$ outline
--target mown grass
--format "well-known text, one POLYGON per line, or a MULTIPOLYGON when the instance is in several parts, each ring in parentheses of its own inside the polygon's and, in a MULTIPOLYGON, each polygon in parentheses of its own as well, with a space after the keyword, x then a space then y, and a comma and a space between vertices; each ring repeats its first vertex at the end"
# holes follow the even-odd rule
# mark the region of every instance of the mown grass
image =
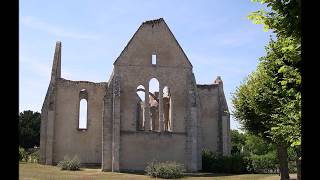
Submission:
MULTIPOLYGON (((36 180, 40 179, 61 180, 73 179, 82 180, 86 179, 95 180, 106 179, 125 180, 129 179, 131 180, 135 180, 156 179, 145 175, 126 173, 103 172, 99 169, 93 169, 83 168, 79 171, 62 171, 59 167, 42 165, 34 163, 19 163, 19 179, 26 180, 36 180)), ((280 179, 278 175, 258 174, 233 175, 224 175, 205 173, 191 173, 193 174, 188 174, 182 179, 194 180, 198 179, 205 180, 213 180, 211 179, 218 180, 276 180, 280 179)))

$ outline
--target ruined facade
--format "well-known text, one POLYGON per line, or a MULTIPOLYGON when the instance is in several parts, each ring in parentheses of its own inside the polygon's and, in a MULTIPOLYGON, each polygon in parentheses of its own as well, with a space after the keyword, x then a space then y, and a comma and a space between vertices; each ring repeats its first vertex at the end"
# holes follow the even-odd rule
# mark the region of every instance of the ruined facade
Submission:
POLYGON ((201 169, 201 149, 206 149, 225 155, 230 155, 230 119, 227 105, 223 90, 222 80, 218 77, 212 84, 204 85, 197 85, 192 69, 193 67, 164 20, 160 19, 144 22, 139 28, 114 63, 113 72, 108 82, 95 83, 84 81, 71 81, 61 77, 61 43, 57 41, 54 57, 51 78, 41 112, 40 163, 51 165, 56 164, 66 156, 72 157, 76 154, 83 165, 101 165, 102 170, 109 171, 142 170, 154 159, 161 161, 169 160, 183 163, 188 171, 196 171, 201 169), (80 110, 82 105, 86 105, 86 124, 80 124, 80 110), (152 79, 160 85, 157 90, 151 92, 149 83, 152 79))

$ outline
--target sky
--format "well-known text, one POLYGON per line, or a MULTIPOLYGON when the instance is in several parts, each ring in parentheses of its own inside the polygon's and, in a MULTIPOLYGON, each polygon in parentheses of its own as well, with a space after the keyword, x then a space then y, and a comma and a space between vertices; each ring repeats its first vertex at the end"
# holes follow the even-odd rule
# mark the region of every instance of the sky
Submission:
MULTIPOLYGON (((198 84, 212 84, 218 75, 222 78, 229 111, 233 109, 231 98, 236 89, 250 73, 255 70, 260 58, 265 55, 265 47, 269 41, 270 33, 263 31, 263 26, 254 24, 246 18, 249 13, 261 9, 262 5, 258 3, 253 3, 249 0, 199 0, 195 1, 169 0, 158 1, 154 0, 119 0, 115 1, 95 0, 70 0, 66 1, 58 0, 52 1, 30 0, 20 0, 19 11, 19 111, 30 110, 40 112, 46 93, 49 84, 55 46, 56 41, 62 41, 62 50, 61 61, 63 78, 71 80, 79 80, 97 82, 106 82, 111 74, 114 62, 143 21, 161 18, 164 19, 182 48, 193 65, 193 70, 198 84)), ((231 129, 240 129, 239 124, 231 115, 231 129)))

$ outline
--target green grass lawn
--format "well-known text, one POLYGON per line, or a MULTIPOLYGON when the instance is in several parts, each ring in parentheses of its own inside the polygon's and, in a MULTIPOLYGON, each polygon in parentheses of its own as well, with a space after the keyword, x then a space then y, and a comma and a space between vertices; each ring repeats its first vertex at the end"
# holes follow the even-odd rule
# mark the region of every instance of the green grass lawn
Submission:
MULTIPOLYGON (((33 163, 19 163, 19 179, 26 180, 46 179, 55 180, 71 179, 84 180, 98 180, 102 179, 129 180, 127 179, 134 180, 155 179, 148 176, 135 174, 125 173, 103 172, 99 169, 92 169, 82 168, 81 171, 61 171, 58 167, 54 166, 50 166, 37 164, 33 163)), ((205 180, 213 179, 218 180, 276 180, 280 179, 278 175, 258 174, 233 175, 223 175, 203 173, 196 173, 192 174, 189 174, 182 179, 194 180, 198 179, 205 180)))

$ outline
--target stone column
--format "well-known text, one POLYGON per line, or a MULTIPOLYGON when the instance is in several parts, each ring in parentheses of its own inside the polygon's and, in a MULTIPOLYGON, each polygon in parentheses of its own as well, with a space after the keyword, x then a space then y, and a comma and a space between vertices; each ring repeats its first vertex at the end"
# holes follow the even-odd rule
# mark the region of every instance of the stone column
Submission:
POLYGON ((145 131, 147 131, 151 130, 151 124, 150 111, 149 96, 149 85, 148 83, 145 87, 145 116, 144 114, 145 120, 145 124, 144 122, 145 127, 145 131))
POLYGON ((112 171, 114 172, 119 171, 119 160, 120 140, 120 76, 116 75, 114 80, 113 89, 113 132, 112 151, 112 171))
POLYGON ((174 112, 174 98, 170 93, 169 104, 169 113, 168 111, 169 115, 169 120, 168 118, 169 122, 169 129, 172 133, 174 131, 175 127, 175 123, 174 121, 172 112, 174 112))
POLYGON ((217 151, 218 155, 223 155, 223 126, 222 121, 223 123, 222 117, 223 109, 222 111, 221 104, 222 104, 221 101, 220 94, 221 96, 220 92, 221 90, 219 85, 218 90, 218 95, 217 99, 218 103, 218 111, 217 128, 218 135, 217 140, 217 151))
POLYGON ((41 135, 40 140, 40 164, 45 164, 46 162, 46 139, 47 123, 47 109, 42 108, 41 113, 41 120, 40 137, 41 135))
POLYGON ((164 130, 164 126, 163 111, 163 88, 162 84, 159 84, 159 105, 158 103, 159 111, 159 132, 162 132, 164 130))
POLYGON ((53 161, 53 150, 54 134, 55 112, 56 108, 55 107, 57 101, 56 100, 56 82, 60 77, 61 79, 61 42, 57 41, 56 44, 54 55, 52 68, 51 73, 51 77, 49 85, 47 92, 41 112, 41 118, 40 151, 40 162, 44 164, 52 165, 53 161))
POLYGON ((46 157, 45 164, 49 165, 53 165, 53 151, 55 126, 56 110, 56 90, 54 86, 49 97, 49 100, 47 114, 47 121, 46 126, 47 124, 46 133, 46 149, 45 147, 46 153, 45 152, 46 157))
POLYGON ((187 123, 187 130, 186 128, 187 134, 187 157, 188 161, 187 166, 187 170, 193 172, 198 170, 198 149, 197 144, 198 146, 197 140, 198 136, 197 135, 198 131, 197 127, 198 123, 198 113, 197 115, 198 107, 197 96, 195 79, 193 73, 191 73, 189 78, 188 79, 188 104, 187 111, 188 115, 186 123, 187 123))
POLYGON ((47 123, 46 140, 46 160, 45 164, 48 165, 52 165, 53 161, 53 147, 54 131, 54 127, 55 111, 53 110, 49 110, 48 113, 47 123))
POLYGON ((113 116, 112 112, 113 108, 112 103, 112 86, 110 87, 106 87, 106 94, 104 98, 103 118, 102 127, 102 171, 108 171, 112 170, 112 128, 113 122, 112 120, 113 116))
POLYGON ((142 113, 142 126, 141 130, 144 129, 145 129, 145 121, 146 123, 145 119, 145 115, 146 115, 145 111, 146 101, 144 101, 142 111, 143 115, 142 113))
POLYGON ((223 135, 224 137, 223 130, 223 113, 224 109, 223 104, 224 106, 223 100, 224 96, 223 91, 223 83, 220 76, 218 76, 214 82, 216 84, 218 84, 218 94, 217 98, 218 104, 218 111, 217 128, 218 135, 217 144, 217 153, 220 155, 224 155, 223 149, 223 135))
POLYGON ((222 121, 222 132, 223 130, 222 134, 223 138, 222 137, 223 141, 222 143, 223 145, 223 155, 225 156, 230 155, 229 144, 229 134, 228 132, 230 128, 229 126, 228 119, 229 121, 228 114, 225 113, 227 112, 223 112, 222 121))

